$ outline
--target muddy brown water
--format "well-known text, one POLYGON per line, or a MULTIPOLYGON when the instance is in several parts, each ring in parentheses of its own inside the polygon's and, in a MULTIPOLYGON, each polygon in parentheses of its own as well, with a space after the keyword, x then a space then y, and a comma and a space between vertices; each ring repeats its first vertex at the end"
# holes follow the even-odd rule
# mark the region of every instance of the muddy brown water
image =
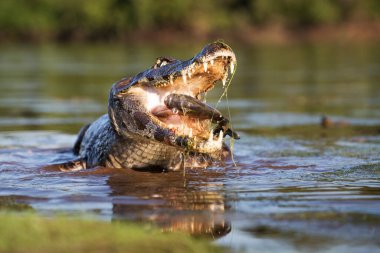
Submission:
MULTIPOLYGON (((107 45, 79 45, 69 46, 45 45, 28 47, 20 46, 0 46, 0 208, 11 208, 20 205, 47 216, 57 213, 88 216, 106 221, 119 220, 150 222, 167 231, 181 231, 214 239, 215 243, 246 252, 380 252, 380 45, 370 44, 348 45, 319 45, 309 44, 299 45, 240 47, 234 45, 238 60, 237 71, 226 100, 217 106, 227 116, 229 109, 234 127, 242 137, 233 144, 235 163, 229 162, 224 166, 205 169, 188 169, 183 173, 152 173, 99 168, 73 173, 64 173, 42 167, 73 158, 70 148, 80 127, 104 113, 110 86, 121 77, 134 74, 152 65, 158 56, 169 55, 184 59, 197 52, 201 45, 174 48, 113 46, 107 45), (328 115, 328 125, 321 127, 322 115, 328 115)), ((208 101, 215 105, 221 91, 217 89, 208 95, 208 101)))

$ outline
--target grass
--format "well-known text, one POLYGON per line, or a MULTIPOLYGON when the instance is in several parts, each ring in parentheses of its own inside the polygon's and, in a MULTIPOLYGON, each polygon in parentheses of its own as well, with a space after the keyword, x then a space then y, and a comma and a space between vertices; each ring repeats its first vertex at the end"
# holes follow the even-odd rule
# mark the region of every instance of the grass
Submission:
POLYGON ((54 253, 67 252, 89 252, 93 253, 102 252, 126 252, 130 253, 137 252, 154 253, 164 252, 168 253, 183 252, 220 252, 224 250, 216 246, 212 245, 207 241, 190 237, 184 234, 174 233, 163 233, 149 226, 140 226, 136 224, 131 224, 116 222, 105 222, 74 218, 62 217, 47 218, 39 216, 35 214, 22 212, 21 213, 7 212, 0 212, 0 252, 35 253, 56 252, 54 253))
POLYGON ((0 212, 1 210, 14 211, 26 211, 30 212, 34 211, 32 207, 30 205, 26 204, 21 201, 18 201, 18 198, 13 196, 0 196, 0 212))

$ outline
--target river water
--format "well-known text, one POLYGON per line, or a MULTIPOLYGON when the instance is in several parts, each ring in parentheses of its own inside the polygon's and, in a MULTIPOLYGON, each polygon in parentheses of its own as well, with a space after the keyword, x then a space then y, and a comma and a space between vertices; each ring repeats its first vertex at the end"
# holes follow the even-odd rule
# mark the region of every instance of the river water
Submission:
MULTIPOLYGON (((224 113, 230 112, 234 128, 242 137, 233 143, 234 161, 223 166, 204 169, 188 169, 182 173, 152 173, 99 168, 80 172, 64 173, 44 168, 48 164, 65 161, 74 158, 70 151, 80 127, 106 112, 108 92, 112 84, 123 76, 133 75, 154 64, 156 57, 168 55, 185 60, 196 53, 203 45, 168 47, 113 45, 80 45, 0 46, 0 207, 12 203, 25 204, 42 215, 62 214, 83 215, 103 220, 121 220, 151 222, 166 231, 184 231, 190 234, 212 238, 215 243, 245 252, 380 252, 380 45, 369 44, 314 44, 240 47, 233 45, 238 59, 237 71, 228 93, 228 103, 225 99, 218 107, 224 113), (329 117, 325 128, 321 124, 321 116, 329 117)), ((215 104, 222 90, 216 89, 208 94, 208 103, 215 104)))

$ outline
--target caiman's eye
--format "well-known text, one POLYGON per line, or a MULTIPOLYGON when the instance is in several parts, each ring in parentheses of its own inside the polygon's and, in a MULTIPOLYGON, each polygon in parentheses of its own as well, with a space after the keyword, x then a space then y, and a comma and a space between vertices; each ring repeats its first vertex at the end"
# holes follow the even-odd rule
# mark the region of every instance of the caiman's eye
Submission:
POLYGON ((152 67, 155 69, 162 67, 166 65, 175 59, 170 59, 166 57, 160 57, 158 58, 157 59, 155 65, 152 67))
POLYGON ((165 66, 167 63, 168 62, 164 60, 162 61, 158 60, 157 65, 158 63, 159 67, 165 66))

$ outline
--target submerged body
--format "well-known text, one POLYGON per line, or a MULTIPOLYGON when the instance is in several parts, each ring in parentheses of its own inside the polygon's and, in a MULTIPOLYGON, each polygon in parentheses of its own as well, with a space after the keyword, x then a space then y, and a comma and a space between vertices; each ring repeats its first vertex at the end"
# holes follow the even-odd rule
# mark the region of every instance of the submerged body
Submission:
POLYGON ((60 169, 64 171, 70 171, 99 166, 115 168, 128 168, 142 170, 179 170, 185 167, 205 167, 211 164, 222 160, 229 155, 228 148, 223 143, 223 137, 228 134, 236 138, 238 135, 230 129, 228 120, 217 110, 205 104, 202 100, 202 95, 212 88, 219 82, 225 86, 228 74, 233 72, 236 65, 236 58, 230 47, 220 41, 208 45, 198 54, 190 60, 182 61, 169 58, 158 58, 155 65, 134 77, 122 79, 112 86, 109 98, 108 114, 101 116, 98 120, 83 128, 74 147, 74 153, 78 155, 78 159, 60 165, 60 169))
POLYGON ((181 159, 181 151, 174 146, 166 145, 161 143, 138 135, 122 136, 115 131, 111 125, 108 115, 104 115, 90 125, 86 132, 82 141, 78 155, 81 157, 86 157, 86 167, 103 166, 113 168, 149 169, 159 169, 177 170, 176 166, 182 166, 179 163, 181 159))

